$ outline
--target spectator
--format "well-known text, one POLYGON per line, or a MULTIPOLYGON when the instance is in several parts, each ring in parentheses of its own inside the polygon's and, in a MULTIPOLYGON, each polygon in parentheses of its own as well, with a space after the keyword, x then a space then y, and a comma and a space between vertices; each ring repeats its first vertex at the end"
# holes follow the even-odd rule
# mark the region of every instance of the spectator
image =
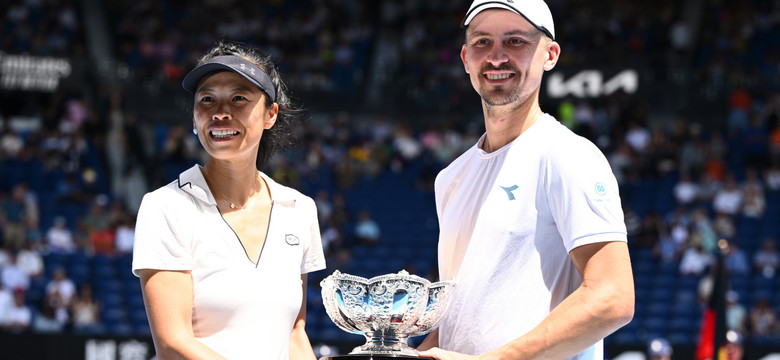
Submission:
POLYGON ((754 186, 746 186, 744 189, 744 194, 742 208, 742 215, 749 218, 760 219, 763 217, 766 206, 766 199, 763 192, 758 189, 754 186))
POLYGON ((713 262, 713 258, 712 254, 704 250, 700 244, 698 244, 689 247, 683 252, 679 267, 680 274, 684 276, 701 276, 713 262))
POLYGON ((380 229, 378 225, 371 216, 370 211, 364 210, 359 213, 359 218, 354 230, 356 242, 359 244, 368 245, 373 245, 379 242, 381 234, 380 229))
POLYGON ((713 202, 713 207, 715 211, 727 214, 733 216, 738 214, 741 209, 743 200, 743 193, 732 173, 725 177, 725 186, 716 193, 713 202))
POLYGON ((749 315, 751 337, 758 340, 768 340, 775 339, 777 336, 776 332, 777 322, 777 312, 771 307, 767 298, 760 298, 751 309, 749 315))
POLYGON ((0 327, 4 323, 14 305, 14 295, 12 290, 5 287, 0 280, 0 327))
POLYGON ((331 255, 333 251, 339 248, 343 245, 343 236, 342 231, 338 225, 334 220, 328 220, 323 226, 321 232, 322 232, 321 239, 323 246, 323 250, 326 255, 327 256, 331 255))
POLYGON ((780 252, 777 251, 774 239, 768 238, 764 242, 761 248, 753 254, 753 268, 767 278, 773 278, 780 268, 780 252))
POLYGON ((733 330, 729 330, 726 334, 726 341, 724 346, 726 352, 726 356, 725 360, 742 360, 744 354, 743 343, 743 339, 742 332, 737 331, 733 330))
POLYGON ((111 216, 107 210, 108 198, 104 194, 96 197, 94 202, 91 205, 88 213, 81 218, 81 222, 90 237, 94 234, 110 228, 111 224, 111 216))
POLYGON ((699 194, 699 186, 692 178, 688 173, 684 173, 680 178, 679 182, 675 185, 674 190, 674 196, 678 204, 683 205, 690 205, 698 200, 699 194))
MULTIPOLYGON (((643 217, 641 225, 634 236, 634 242, 637 247, 649 247, 651 248, 656 247, 661 237, 666 234, 665 224, 660 215, 656 212, 650 212, 643 217)), ((631 234, 630 229, 628 234, 631 234)))
POLYGON ((419 156, 422 150, 422 147, 417 138, 413 136, 411 129, 404 125, 400 125, 396 130, 394 136, 393 145, 398 151, 404 163, 410 162, 419 156))
POLYGON ((56 217, 52 226, 47 232, 46 239, 48 250, 54 253, 62 254, 73 253, 76 249, 76 245, 71 230, 66 225, 66 219, 61 216, 56 217))
POLYGON ((330 200, 330 195, 328 191, 324 190, 319 190, 314 200, 316 204, 318 213, 318 217, 321 224, 327 223, 330 219, 333 212, 333 206, 330 200))
POLYGON ((685 219, 681 219, 673 219, 670 226, 670 238, 676 243, 678 248, 684 249, 688 242, 691 236, 691 230, 685 219))
MULTIPOLYGON (((716 214, 713 226, 714 232, 718 239, 724 238, 729 239, 734 239, 737 230, 736 225, 732 217, 726 214, 721 213, 716 214)), ((714 241, 709 248, 708 246, 707 249, 711 251, 714 250, 714 241)))
POLYGON ((6 315, 4 322, 0 324, 0 328, 11 333, 22 333, 28 331, 30 327, 32 319, 32 312, 25 302, 25 290, 21 289, 17 289, 13 291, 14 299, 13 305, 10 310, 6 315))
MULTIPOLYGON (((718 238, 718 230, 723 231, 725 226, 729 226, 727 222, 724 224, 724 220, 721 218, 715 218, 721 221, 713 224, 705 208, 696 208, 691 215, 691 226, 693 230, 690 239, 687 243, 691 244, 695 243, 700 244, 705 252, 711 252, 715 251, 718 238)), ((725 219, 726 221, 731 219, 725 219)))
POLYGON ((644 154, 648 148, 651 138, 651 134, 649 130, 643 125, 638 121, 630 121, 627 131, 625 135, 625 140, 628 145, 638 154, 644 154))
MULTIPOLYGON (((766 184, 768 191, 780 191, 780 155, 778 157, 772 160, 771 164, 764 173, 764 180, 766 184)), ((780 134, 780 126, 778 126, 777 134, 780 134)))
POLYGON ((20 183, 13 187, 10 198, 0 201, 0 228, 2 228, 3 241, 6 246, 10 246, 10 249, 15 250, 21 249, 27 241, 27 235, 26 226, 28 218, 33 210, 27 196, 26 186, 20 183))
POLYGON ((54 310, 54 318, 64 326, 70 322, 70 306, 75 293, 75 286, 72 281, 68 279, 64 268, 58 268, 54 270, 52 278, 46 286, 44 299, 54 310))
POLYGON ((115 228, 112 226, 96 231, 90 234, 89 239, 91 253, 97 255, 113 256, 115 252, 115 245, 116 241, 115 232, 115 228))
POLYGON ((744 192, 751 188, 756 193, 763 197, 764 190, 764 186, 763 181, 758 171, 754 168, 746 168, 744 175, 745 177, 741 185, 744 192))
POLYGON ((67 277, 66 270, 61 267, 54 270, 51 280, 46 284, 46 295, 51 295, 56 294, 62 301, 62 306, 66 309, 69 307, 76 293, 76 288, 72 280, 67 277))
POLYGON ((0 155, 3 157, 17 157, 24 147, 24 141, 19 134, 9 127, 5 127, 2 132, 2 135, 0 135, 0 155))
POLYGON ((708 153, 706 145, 701 136, 700 131, 698 126, 691 126, 691 136, 683 143, 679 152, 680 166, 680 173, 698 174, 702 173, 707 174, 712 174, 712 173, 704 171, 708 153))
POLYGON ((44 333, 48 334, 55 333, 61 333, 65 328, 63 323, 56 318, 56 308, 45 298, 42 302, 40 310, 33 319, 32 324, 32 331, 36 333, 44 333))
POLYGON ((744 276, 749 275, 751 269, 747 255, 735 242, 729 242, 727 251, 723 259, 725 268, 730 276, 744 276))
POLYGON ((733 291, 728 291, 726 295, 726 325, 728 330, 732 330, 744 333, 747 327, 747 310, 739 301, 739 296, 737 292, 733 291))
POLYGON ((43 275, 44 267, 44 261, 40 251, 38 243, 28 242, 17 254, 17 265, 31 278, 37 278, 43 275))
POLYGON ((10 257, 12 252, 7 249, 10 246, 4 246, 0 247, 0 270, 10 261, 10 257))
POLYGON ((718 194, 723 187, 722 181, 709 172, 706 172, 701 175, 699 182, 699 202, 706 204, 710 204, 714 201, 716 194, 718 194))
POLYGON ((134 225, 134 217, 129 214, 124 214, 121 218, 115 230, 115 243, 114 247, 116 252, 118 255, 131 254, 133 249, 135 234, 134 225))
POLYGON ((0 270, 0 281, 2 281, 4 287, 13 290, 21 290, 25 291, 29 288, 30 282, 30 278, 24 270, 18 264, 18 256, 16 252, 11 252, 8 263, 0 270))
POLYGON ((670 264, 675 262, 680 256, 684 249, 680 244, 675 241, 668 234, 664 234, 659 237, 658 241, 653 249, 653 253, 654 257, 658 259, 662 264, 670 264))
POLYGON ((669 341, 663 338, 653 338, 648 344, 647 353, 649 360, 672 360, 673 349, 669 341))
POLYGON ((87 283, 81 286, 79 293, 72 302, 71 308, 73 329, 78 332, 85 332, 94 333, 100 331, 100 315, 101 305, 93 296, 92 286, 87 283))

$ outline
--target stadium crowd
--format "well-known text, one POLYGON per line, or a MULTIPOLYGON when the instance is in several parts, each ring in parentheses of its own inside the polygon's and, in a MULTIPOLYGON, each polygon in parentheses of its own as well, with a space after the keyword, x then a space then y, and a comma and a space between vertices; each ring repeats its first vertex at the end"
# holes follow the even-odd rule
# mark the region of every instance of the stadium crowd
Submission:
MULTIPOLYGON (((703 118, 686 109, 657 109, 652 101, 619 93, 600 99, 565 99, 542 107, 603 149, 621 186, 632 254, 649 257, 658 266, 674 267, 676 277, 692 279, 699 306, 706 302, 719 239, 729 242, 725 261, 733 287, 728 295, 728 326, 756 342, 780 340, 777 318, 780 307, 780 253, 776 246, 780 236, 780 95, 777 46, 780 7, 761 1, 730 2, 704 1, 695 17, 674 0, 653 3, 609 1, 610 6, 584 1, 549 0, 553 13, 562 20, 558 31, 564 51, 559 67, 630 65, 651 70, 657 77, 686 77, 715 100, 721 118, 703 118)), ((458 51, 461 37, 458 24, 466 5, 445 0, 364 2, 352 0, 276 0, 261 7, 239 8, 235 1, 204 1, 197 8, 184 1, 123 0, 103 4, 112 40, 111 56, 127 70, 125 81, 151 84, 163 93, 181 92, 180 79, 197 62, 193 55, 222 38, 257 44, 268 51, 289 77, 292 90, 320 96, 320 102, 344 101, 341 111, 318 111, 315 100, 305 99, 309 117, 298 129, 298 145, 267 165, 269 175, 316 198, 330 270, 350 263, 350 249, 380 244, 392 246, 394 239, 384 232, 393 224, 379 214, 345 201, 356 186, 382 178, 412 174, 414 191, 430 195, 435 174, 481 136, 480 124, 470 124, 468 112, 455 111, 472 92, 461 67, 458 51), (374 111, 349 107, 365 99, 368 87, 388 84, 405 91, 374 111), (388 56, 374 44, 397 41, 396 67, 383 68, 386 83, 371 82, 380 57, 388 56), (399 115, 390 109, 406 104, 401 101, 419 102, 444 111, 399 115)), ((126 264, 132 251, 134 218, 142 194, 169 181, 204 156, 186 118, 155 124, 144 120, 145 109, 131 108, 121 87, 108 89, 95 80, 93 88, 29 95, 36 100, 12 105, 5 89, 0 114, 0 330, 10 332, 111 332, 104 325, 107 316, 95 272, 68 273, 62 263, 49 261, 61 255, 126 264), (14 119, 38 119, 40 126, 26 129, 14 126, 14 119)), ((87 37, 77 1, 17 0, 0 5, 4 35, 0 47, 1 53, 71 57, 86 52, 87 37)), ((653 285, 637 282, 637 288, 653 285)))

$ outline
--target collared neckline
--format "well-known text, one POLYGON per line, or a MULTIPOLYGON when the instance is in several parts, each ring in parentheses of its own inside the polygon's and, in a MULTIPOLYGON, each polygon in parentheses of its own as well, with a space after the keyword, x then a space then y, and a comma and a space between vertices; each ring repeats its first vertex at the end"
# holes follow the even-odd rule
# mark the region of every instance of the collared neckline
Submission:
MULTIPOLYGON (((197 164, 186 170, 179 175, 178 182, 178 187, 197 199, 210 205, 217 206, 216 201, 212 193, 209 188, 205 178, 201 170, 203 168, 197 164)), ((288 205, 293 205, 295 201, 294 193, 282 185, 276 182, 261 171, 257 172, 264 180, 268 187, 273 203, 288 205)))

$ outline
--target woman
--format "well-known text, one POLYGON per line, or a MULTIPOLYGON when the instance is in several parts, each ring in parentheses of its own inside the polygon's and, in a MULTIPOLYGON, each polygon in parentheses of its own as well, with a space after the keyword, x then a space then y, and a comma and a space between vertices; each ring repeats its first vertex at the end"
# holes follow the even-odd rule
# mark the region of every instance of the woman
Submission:
POLYGON ((277 183, 258 170, 258 161, 262 164, 289 139, 291 122, 297 112, 291 106, 285 86, 271 61, 258 50, 231 43, 218 43, 183 80, 183 87, 194 95, 193 129, 209 156, 205 165, 196 165, 180 174, 178 179, 144 197, 138 213, 132 271, 141 279, 145 304, 158 357, 162 359, 314 359, 314 354, 305 331, 307 273, 325 268, 315 205, 312 199, 277 183))

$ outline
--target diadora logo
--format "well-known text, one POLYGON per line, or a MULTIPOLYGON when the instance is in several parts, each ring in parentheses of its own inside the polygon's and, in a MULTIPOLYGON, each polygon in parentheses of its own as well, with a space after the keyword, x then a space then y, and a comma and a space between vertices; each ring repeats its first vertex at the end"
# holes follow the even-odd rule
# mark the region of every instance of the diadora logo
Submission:
POLYGON ((285 237, 285 242, 289 245, 294 246, 299 245, 300 241, 298 237, 293 234, 286 234, 285 237))
POLYGON ((606 186, 603 182, 597 182, 595 185, 595 190, 598 195, 603 196, 607 193, 606 186))
POLYGON ((507 193, 508 199, 509 200, 511 201, 516 199, 512 191, 516 190, 518 187, 518 185, 513 185, 510 187, 498 186, 501 188, 507 193))

